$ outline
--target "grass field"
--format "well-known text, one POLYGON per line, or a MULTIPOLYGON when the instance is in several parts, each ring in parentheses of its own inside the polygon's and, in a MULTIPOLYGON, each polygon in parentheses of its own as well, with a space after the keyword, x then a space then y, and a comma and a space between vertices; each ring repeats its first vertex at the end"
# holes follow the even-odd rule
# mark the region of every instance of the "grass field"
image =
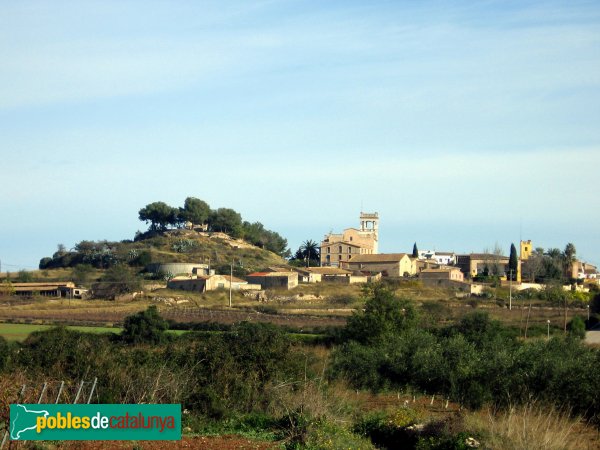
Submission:
MULTIPOLYGON (((31 333, 35 331, 41 331, 49 329, 53 327, 52 325, 24 324, 0 323, 0 335, 9 341, 22 341, 31 333)), ((76 326, 68 326, 67 328, 74 330, 93 333, 121 333, 121 328, 76 326)))
MULTIPOLYGON (((9 341, 23 341, 31 333, 35 331, 41 331, 49 329, 54 325, 27 324, 0 323, 0 335, 9 341)), ((78 331, 90 333, 112 333, 117 334, 121 332, 122 328, 112 327, 77 326, 67 326, 68 329, 78 331)), ((185 330, 169 330, 170 333, 179 334, 185 333, 185 330)))

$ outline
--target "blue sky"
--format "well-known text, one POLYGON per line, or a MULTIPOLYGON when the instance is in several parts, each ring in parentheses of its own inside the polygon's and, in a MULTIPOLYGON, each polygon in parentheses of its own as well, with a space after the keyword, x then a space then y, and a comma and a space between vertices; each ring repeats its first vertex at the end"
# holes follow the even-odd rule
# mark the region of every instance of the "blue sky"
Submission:
POLYGON ((388 252, 410 251, 415 240, 421 248, 467 252, 493 247, 496 242, 507 250, 522 237, 548 249, 573 242, 582 258, 600 264, 598 177, 600 150, 600 10, 599 2, 268 1, 169 1, 3 2, 0 6, 0 154, 3 161, 0 233, 1 269, 34 268, 61 243, 69 247, 82 240, 125 240, 146 227, 136 216, 139 209, 154 200, 180 206, 188 195, 202 198, 213 207, 231 207, 285 236, 294 250, 305 239, 320 240, 325 233, 357 225, 360 209, 380 212, 380 251, 388 252))

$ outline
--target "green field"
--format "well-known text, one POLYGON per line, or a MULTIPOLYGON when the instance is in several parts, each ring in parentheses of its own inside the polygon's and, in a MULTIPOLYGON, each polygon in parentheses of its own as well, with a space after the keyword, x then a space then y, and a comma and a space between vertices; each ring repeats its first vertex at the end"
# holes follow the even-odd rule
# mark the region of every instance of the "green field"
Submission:
MULTIPOLYGON (((24 324, 0 323, 0 335, 9 341, 22 341, 31 333, 35 331, 41 331, 49 329, 53 327, 53 325, 24 324)), ((68 329, 79 331, 94 333, 120 333, 122 329, 118 328, 104 327, 80 326, 67 326, 68 329)))
MULTIPOLYGON (((31 333, 35 331, 42 331, 54 327, 54 325, 26 324, 0 323, 0 335, 9 341, 23 341, 31 333)), ((123 328, 111 327, 77 326, 67 326, 68 329, 78 331, 92 333, 113 333, 117 334, 121 332, 123 328)), ((181 334, 185 332, 185 330, 171 330, 169 331, 175 334, 181 334)))

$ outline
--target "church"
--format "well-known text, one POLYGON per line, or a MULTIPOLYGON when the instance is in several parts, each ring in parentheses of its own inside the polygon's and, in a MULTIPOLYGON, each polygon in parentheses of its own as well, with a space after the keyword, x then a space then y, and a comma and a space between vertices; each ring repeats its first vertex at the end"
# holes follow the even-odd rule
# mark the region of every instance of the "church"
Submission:
POLYGON ((360 228, 350 228, 346 229, 340 234, 331 233, 325 236, 320 246, 320 260, 321 266, 326 266, 339 267, 341 262, 348 261, 353 255, 374 254, 378 254, 378 213, 360 213, 360 228))

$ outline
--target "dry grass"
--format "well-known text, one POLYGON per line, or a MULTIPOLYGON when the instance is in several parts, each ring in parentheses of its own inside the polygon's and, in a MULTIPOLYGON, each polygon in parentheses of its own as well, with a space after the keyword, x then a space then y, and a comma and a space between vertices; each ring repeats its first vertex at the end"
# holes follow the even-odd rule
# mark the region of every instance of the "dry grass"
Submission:
POLYGON ((484 436, 484 441, 487 447, 496 449, 511 450, 585 450, 597 448, 599 444, 597 431, 587 426, 580 420, 572 418, 566 413, 533 403, 528 405, 513 407, 506 411, 494 414, 490 411, 483 413, 474 413, 466 416, 465 420, 467 428, 477 432, 484 436))

